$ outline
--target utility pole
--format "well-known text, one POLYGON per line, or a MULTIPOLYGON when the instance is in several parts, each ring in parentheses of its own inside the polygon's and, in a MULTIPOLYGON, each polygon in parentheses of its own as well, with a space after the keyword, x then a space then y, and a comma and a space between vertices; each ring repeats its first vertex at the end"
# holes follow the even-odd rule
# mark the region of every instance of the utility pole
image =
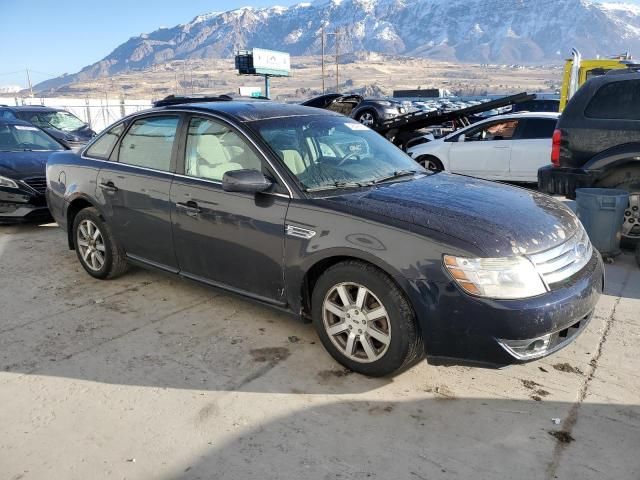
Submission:
POLYGON ((336 93, 339 93, 339 29, 340 28, 336 27, 335 37, 336 49, 336 93))
POLYGON ((321 29, 321 64, 322 86, 322 93, 325 94, 325 39, 324 24, 323 22, 321 29))
POLYGON ((26 72, 27 80, 30 93, 30 97, 34 97, 33 92, 32 83, 31 83, 29 70, 27 67, 26 72))

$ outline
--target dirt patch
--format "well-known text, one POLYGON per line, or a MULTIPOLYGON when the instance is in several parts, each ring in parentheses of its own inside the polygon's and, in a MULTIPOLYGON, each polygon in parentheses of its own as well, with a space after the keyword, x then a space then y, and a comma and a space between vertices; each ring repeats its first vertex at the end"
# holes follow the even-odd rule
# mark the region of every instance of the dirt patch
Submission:
POLYGON ((325 370, 318 372, 318 376, 321 380, 326 381, 330 380, 332 378, 340 378, 345 377, 354 373, 350 370, 346 369, 342 369, 340 370, 325 370))
POLYGON ((252 349, 250 351, 253 361, 262 363, 266 362, 270 362, 277 363, 288 358, 290 356, 290 352, 287 348, 283 347, 265 347, 267 348, 252 349))
POLYGON ((392 412, 394 408, 393 405, 389 404, 390 405, 382 406, 378 406, 372 407, 368 409, 368 413, 371 415, 380 415, 392 412))
POLYGON ((528 389, 533 390, 541 386, 541 385, 532 380, 522 379, 521 381, 524 387, 528 389))
POLYGON ((570 364, 566 363, 557 363, 559 364, 554 364, 553 367, 555 370, 567 373, 574 373, 579 375, 583 375, 583 373, 579 368, 571 366, 570 364))
POLYGON ((445 385, 439 385, 434 387, 428 386, 423 390, 429 393, 433 393, 439 396, 435 398, 454 399, 456 398, 454 392, 445 385))
POLYGON ((561 430, 562 431, 549 431, 548 433, 555 438, 556 438, 559 443, 566 444, 573 442, 575 440, 571 435, 569 432, 561 430))

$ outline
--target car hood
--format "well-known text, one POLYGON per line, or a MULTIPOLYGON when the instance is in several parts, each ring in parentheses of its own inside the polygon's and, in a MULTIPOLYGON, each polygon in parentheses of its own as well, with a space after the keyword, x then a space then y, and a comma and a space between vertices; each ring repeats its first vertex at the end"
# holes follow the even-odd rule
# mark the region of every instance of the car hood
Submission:
POLYGON ((545 250, 563 242, 574 234, 579 227, 579 220, 568 207, 548 196, 530 190, 458 175, 454 175, 441 172, 412 180, 385 184, 366 190, 324 199, 335 207, 349 211, 359 211, 361 215, 388 218, 390 223, 398 221, 411 225, 410 229, 420 234, 427 230, 434 230, 470 243, 489 257, 497 257, 533 253, 545 250))
POLYGON ((46 163, 49 155, 54 152, 48 151, 25 151, 23 152, 0 152, 0 175, 13 179, 18 180, 31 177, 45 177, 46 163))

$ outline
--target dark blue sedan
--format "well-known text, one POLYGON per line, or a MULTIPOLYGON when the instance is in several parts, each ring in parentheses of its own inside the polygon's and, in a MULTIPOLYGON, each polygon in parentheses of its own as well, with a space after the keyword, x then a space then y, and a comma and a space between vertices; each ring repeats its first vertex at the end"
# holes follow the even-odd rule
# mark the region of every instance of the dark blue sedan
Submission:
POLYGON ((25 221, 39 221, 49 219, 50 215, 47 206, 45 196, 46 183, 45 172, 47 159, 51 152, 67 149, 42 130, 26 122, 18 120, 0 120, 0 223, 11 223, 25 221))

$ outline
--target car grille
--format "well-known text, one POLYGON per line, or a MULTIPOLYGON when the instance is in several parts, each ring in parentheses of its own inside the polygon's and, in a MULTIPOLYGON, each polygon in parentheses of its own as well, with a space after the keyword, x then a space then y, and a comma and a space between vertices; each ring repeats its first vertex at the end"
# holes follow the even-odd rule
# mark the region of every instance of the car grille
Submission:
POLYGON ((23 180, 23 182, 36 191, 41 194, 44 194, 46 190, 46 177, 32 177, 23 180))
POLYGON ((569 278, 584 268, 591 258, 593 253, 593 248, 589 239, 588 235, 581 225, 579 229, 569 240, 560 245, 539 253, 529 255, 529 257, 536 267, 537 271, 543 278, 547 285, 552 285, 563 281, 569 278))

